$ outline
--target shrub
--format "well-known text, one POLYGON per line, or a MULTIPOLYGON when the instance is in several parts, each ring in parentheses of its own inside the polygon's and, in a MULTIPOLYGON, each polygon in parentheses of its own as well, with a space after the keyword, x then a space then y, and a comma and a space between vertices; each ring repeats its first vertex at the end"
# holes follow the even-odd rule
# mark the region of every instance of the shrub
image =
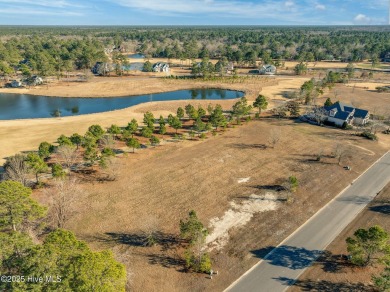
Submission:
POLYGON ((360 132, 359 136, 366 138, 370 140, 376 141, 378 139, 376 135, 367 131, 365 131, 361 133, 360 132))
POLYGON ((353 126, 348 124, 349 123, 344 122, 341 128, 345 130, 352 130, 353 128, 353 126))
POLYGON ((151 138, 153 133, 153 130, 151 128, 147 127, 143 127, 141 131, 141 135, 146 138, 151 138))
POLYGON ((150 143, 154 146, 160 144, 160 141, 156 136, 152 135, 150 139, 150 143))
POLYGON ((66 176, 66 172, 63 169, 61 165, 56 163, 57 164, 53 164, 51 168, 52 168, 52 176, 55 178, 61 178, 66 176))

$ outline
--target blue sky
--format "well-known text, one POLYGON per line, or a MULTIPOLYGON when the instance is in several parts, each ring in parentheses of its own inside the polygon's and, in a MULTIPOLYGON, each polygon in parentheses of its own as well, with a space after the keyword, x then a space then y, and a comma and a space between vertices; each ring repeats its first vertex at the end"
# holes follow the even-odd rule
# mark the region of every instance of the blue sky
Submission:
POLYGON ((0 0, 0 25, 380 25, 388 23, 388 0, 77 0, 0 0))

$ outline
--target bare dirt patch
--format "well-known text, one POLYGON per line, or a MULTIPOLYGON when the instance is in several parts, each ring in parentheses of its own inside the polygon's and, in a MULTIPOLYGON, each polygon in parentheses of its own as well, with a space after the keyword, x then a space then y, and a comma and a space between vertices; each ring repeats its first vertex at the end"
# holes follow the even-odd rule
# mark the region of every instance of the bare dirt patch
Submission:
POLYGON ((320 257, 318 261, 313 266, 303 273, 297 282, 289 291, 338 291, 377 291, 372 287, 371 275, 378 274, 384 269, 381 265, 375 265, 364 268, 361 268, 351 265, 346 258, 347 252, 345 239, 353 234, 357 229, 371 227, 375 225, 379 225, 389 232, 390 230, 390 183, 383 190, 358 216, 354 221, 350 223, 347 227, 328 247, 324 256, 320 257))
POLYGON ((239 203, 231 202, 231 209, 230 209, 224 213, 223 217, 219 218, 217 217, 210 220, 209 228, 213 231, 206 237, 206 244, 210 245, 209 248, 211 250, 215 249, 220 250, 228 243, 229 237, 229 233, 232 229, 245 226, 251 219, 257 213, 276 210, 278 206, 278 202, 276 196, 271 193, 268 193, 262 196, 253 194, 249 196, 249 198, 239 203))

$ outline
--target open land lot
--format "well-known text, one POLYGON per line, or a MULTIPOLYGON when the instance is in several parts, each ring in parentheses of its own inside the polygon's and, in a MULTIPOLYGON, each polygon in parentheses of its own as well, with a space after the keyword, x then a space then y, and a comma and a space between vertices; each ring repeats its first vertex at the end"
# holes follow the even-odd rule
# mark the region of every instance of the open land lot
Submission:
MULTIPOLYGON (((67 227, 81 238, 86 240, 96 249, 111 248, 121 262, 125 263, 131 276, 129 282, 133 291, 221 291, 236 279, 276 245, 309 218, 380 156, 390 148, 390 137, 379 134, 380 142, 373 142, 354 136, 352 132, 268 118, 232 129, 203 141, 187 141, 176 143, 166 143, 162 146, 118 158, 120 175, 117 181, 101 183, 90 179, 82 182, 82 194, 77 201, 74 215, 67 227), (213 268, 221 273, 211 281, 205 275, 184 273, 182 259, 183 249, 177 237, 179 220, 185 218, 190 209, 196 210, 203 223, 211 229, 210 246, 221 247, 212 250, 213 268), (291 175, 297 176, 300 182, 300 188, 292 204, 288 204, 278 190, 280 183, 291 175), (142 235, 149 221, 159 226, 161 244, 154 247, 142 247, 142 235), (331 155, 337 143, 342 143, 353 155, 343 158, 342 165, 352 165, 352 172, 345 171, 331 155), (271 129, 280 130, 283 139, 275 149, 267 147, 271 129), (321 151, 325 156, 321 162, 316 162, 315 158, 321 151)), ((86 83, 59 84, 44 88, 30 89, 28 93, 37 94, 71 96, 92 96, 141 94, 201 87, 243 90, 252 102, 259 92, 268 96, 272 106, 274 100, 284 100, 286 92, 297 90, 307 78, 278 78, 250 79, 240 83, 226 83, 149 78, 138 80, 127 78, 98 78, 86 83)), ((0 121, 0 136, 9 138, 2 139, 1 158, 19 151, 36 149, 39 143, 45 140, 52 142, 61 134, 69 135, 75 132, 84 133, 89 125, 97 123, 106 127, 114 123, 124 126, 133 118, 141 121, 144 112, 151 111, 157 116, 166 116, 190 101, 174 101, 144 104, 119 111, 65 118, 10 121, 0 121)), ((389 94, 379 94, 369 90, 338 85, 325 95, 372 110, 389 105, 389 94)), ((203 101, 195 100, 193 105, 222 104, 227 110, 236 101, 203 101)), ((34 195, 42 203, 47 203, 47 199, 42 192, 37 191, 34 195)))
MULTIPOLYGON (((201 141, 187 141, 180 143, 172 143, 119 158, 119 179, 114 182, 86 182, 82 184, 83 191, 76 204, 76 212, 67 227, 96 248, 111 248, 132 274, 131 287, 136 291, 221 291, 237 278, 273 247, 304 222, 386 151, 390 147, 354 136, 350 132, 298 123, 293 121, 266 118, 228 130, 223 134, 201 141), (222 244, 223 248, 213 250, 214 269, 220 272, 212 281, 203 274, 184 274, 181 258, 183 250, 177 242, 179 220, 184 219, 190 209, 196 210, 199 217, 222 244), (286 203, 282 194, 274 190, 290 175, 298 176, 300 187, 292 204, 286 203), (157 222, 163 244, 153 247, 145 247, 140 243, 146 222, 157 222), (343 169, 331 155, 336 143, 341 143, 354 154, 343 159, 342 165, 348 164, 353 168, 350 172, 343 169), (267 147, 270 129, 280 129, 283 139, 275 149, 267 147), (316 162, 315 158, 320 151, 325 155, 321 162, 316 162), (243 217, 242 212, 251 213, 251 217, 243 217), (230 224, 237 220, 243 224, 230 224), (226 234, 231 238, 226 241, 226 234)), ((44 194, 36 192, 35 197, 44 204, 47 200, 44 194)))
MULTIPOLYGON (((4 157, 15 154, 20 151, 36 150, 42 141, 54 142, 61 134, 70 135, 77 132, 83 135, 90 125, 97 123, 104 127, 108 127, 114 123, 124 127, 133 117, 141 123, 144 112, 151 111, 157 117, 162 114, 165 118, 171 113, 176 113, 177 107, 192 103, 196 106, 200 104, 205 108, 209 104, 220 104, 226 109, 230 109, 235 101, 231 100, 204 100, 188 101, 171 101, 146 103, 118 111, 70 117, 43 119, 0 121, 0 163, 4 162, 4 157)), ((259 78, 246 79, 241 82, 234 83, 228 82, 211 82, 184 80, 174 80, 155 78, 136 79, 128 78, 94 78, 91 82, 81 83, 61 83, 46 87, 27 89, 1 89, 2 92, 14 92, 53 96, 89 96, 117 96, 153 93, 196 88, 224 88, 245 91, 247 99, 252 102, 262 90, 271 100, 272 107, 272 99, 282 99, 284 92, 298 89, 307 78, 272 78, 263 77, 259 78)))
POLYGON ((347 84, 345 85, 339 84, 330 90, 327 90, 323 96, 317 100, 317 104, 323 104, 328 96, 334 102, 338 101, 353 105, 357 107, 370 110, 371 113, 378 115, 382 115, 390 113, 390 93, 378 93, 373 90, 360 88, 359 82, 355 88, 352 84, 347 84))
POLYGON ((390 230, 389 204, 390 200, 390 183, 358 216, 328 247, 325 254, 310 268, 303 274, 297 282, 289 291, 356 291, 375 291, 372 285, 371 277, 373 274, 378 275, 384 268, 380 265, 374 265, 363 268, 356 267, 349 264, 345 257, 347 253, 347 247, 345 240, 347 237, 352 236, 355 231, 360 228, 368 228, 377 225, 382 226, 386 231, 390 230))

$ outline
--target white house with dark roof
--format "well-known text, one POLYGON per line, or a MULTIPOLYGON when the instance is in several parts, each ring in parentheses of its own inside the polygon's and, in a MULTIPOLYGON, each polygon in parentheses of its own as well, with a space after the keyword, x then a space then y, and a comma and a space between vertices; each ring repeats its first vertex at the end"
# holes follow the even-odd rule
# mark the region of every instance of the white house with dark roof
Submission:
POLYGON ((327 121, 332 122, 336 125, 341 127, 345 123, 349 125, 355 124, 358 125, 362 125, 366 124, 369 120, 369 111, 361 109, 339 102, 337 102, 331 106, 325 107, 324 108, 326 112, 327 116, 327 121))
POLYGON ((277 70, 275 66, 271 65, 264 65, 260 68, 259 72, 260 74, 267 75, 275 75, 277 70))
POLYGON ((153 65, 153 71, 156 72, 160 72, 169 73, 170 71, 169 65, 166 63, 159 62, 153 65))

